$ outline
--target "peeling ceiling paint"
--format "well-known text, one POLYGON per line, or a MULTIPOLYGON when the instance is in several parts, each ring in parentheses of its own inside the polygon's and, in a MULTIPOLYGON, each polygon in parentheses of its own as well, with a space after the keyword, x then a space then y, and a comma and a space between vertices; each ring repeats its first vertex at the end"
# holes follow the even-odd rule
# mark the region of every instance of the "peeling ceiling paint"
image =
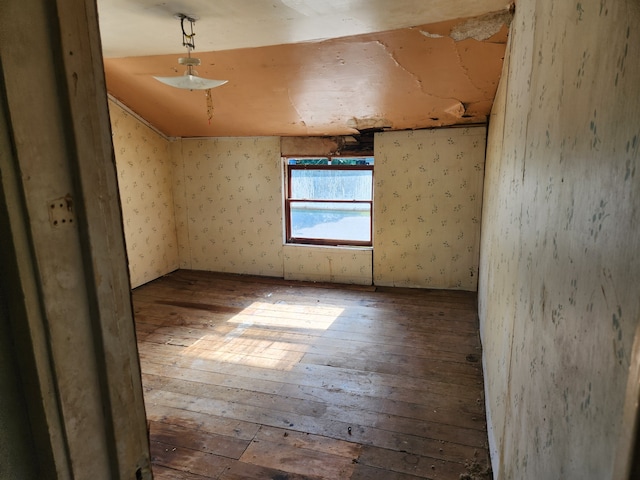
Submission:
POLYGON ((486 40, 499 32, 504 25, 509 26, 511 22, 512 14, 508 11, 500 11, 491 13, 478 17, 469 19, 455 26, 449 35, 456 41, 461 41, 470 38, 480 41, 486 40))
POLYGON ((504 10, 509 2, 502 0, 253 0, 98 0, 99 17, 104 57, 148 56, 183 52, 180 37, 179 24, 173 16, 178 13, 190 14, 197 19, 196 44, 199 51, 217 51, 315 41, 379 32, 461 18, 477 17, 488 12, 504 10))
POLYGON ((168 136, 186 137, 276 135, 283 136, 324 136, 357 134, 361 131, 415 129, 486 122, 497 87, 503 60, 510 16, 506 9, 493 14, 318 41, 197 53, 203 64, 196 69, 202 77, 230 80, 227 85, 211 90, 213 117, 209 123, 207 112, 207 100, 203 91, 180 90, 158 83, 152 75, 175 75, 183 72, 175 54, 104 59, 107 88, 113 96, 168 136))

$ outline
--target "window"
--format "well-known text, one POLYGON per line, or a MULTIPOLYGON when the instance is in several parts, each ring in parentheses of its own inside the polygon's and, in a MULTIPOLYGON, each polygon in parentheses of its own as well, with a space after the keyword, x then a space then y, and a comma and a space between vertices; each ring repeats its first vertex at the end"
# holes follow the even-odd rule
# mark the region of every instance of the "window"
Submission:
POLYGON ((287 179, 285 206, 286 239, 288 243, 331 245, 357 245, 368 246, 372 245, 373 157, 318 157, 314 158, 288 158, 286 163, 287 179))

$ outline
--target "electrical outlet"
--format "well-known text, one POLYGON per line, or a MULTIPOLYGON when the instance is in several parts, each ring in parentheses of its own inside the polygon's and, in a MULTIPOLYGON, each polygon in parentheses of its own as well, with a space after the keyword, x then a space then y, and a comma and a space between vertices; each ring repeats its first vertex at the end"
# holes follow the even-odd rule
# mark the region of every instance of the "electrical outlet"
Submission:
POLYGON ((49 211, 50 222, 53 227, 59 227, 67 225, 73 225, 75 220, 72 197, 69 194, 65 197, 50 201, 48 205, 49 211))

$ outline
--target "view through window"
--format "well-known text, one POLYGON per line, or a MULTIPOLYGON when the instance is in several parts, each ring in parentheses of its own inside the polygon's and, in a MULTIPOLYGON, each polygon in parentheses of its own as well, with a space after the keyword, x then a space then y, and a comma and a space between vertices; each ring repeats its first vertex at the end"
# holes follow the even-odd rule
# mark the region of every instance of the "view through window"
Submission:
POLYGON ((287 194, 285 204, 287 243, 295 243, 331 245, 357 245, 370 246, 372 241, 373 157, 315 157, 313 158, 288 158, 286 163, 287 171, 287 194))

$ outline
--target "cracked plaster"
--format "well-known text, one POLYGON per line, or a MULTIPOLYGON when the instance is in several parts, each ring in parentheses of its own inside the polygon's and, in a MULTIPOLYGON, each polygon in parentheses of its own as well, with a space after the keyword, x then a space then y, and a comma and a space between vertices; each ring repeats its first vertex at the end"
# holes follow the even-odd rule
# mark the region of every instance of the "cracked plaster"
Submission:
POLYGON ((112 59, 104 58, 107 86, 110 93, 166 135, 172 137, 248 136, 323 136, 356 134, 360 130, 374 128, 393 130, 415 129, 486 122, 500 75, 507 35, 505 24, 510 14, 478 17, 475 23, 468 19, 450 21, 378 33, 315 42, 201 53, 200 76, 229 79, 229 83, 211 91, 214 109, 212 121, 207 121, 206 99, 202 92, 176 90, 156 82, 151 75, 172 74, 176 60, 174 55, 112 59), (465 32, 472 37, 477 23, 484 24, 483 35, 492 34, 485 42, 470 38, 454 41, 452 31, 465 32))

